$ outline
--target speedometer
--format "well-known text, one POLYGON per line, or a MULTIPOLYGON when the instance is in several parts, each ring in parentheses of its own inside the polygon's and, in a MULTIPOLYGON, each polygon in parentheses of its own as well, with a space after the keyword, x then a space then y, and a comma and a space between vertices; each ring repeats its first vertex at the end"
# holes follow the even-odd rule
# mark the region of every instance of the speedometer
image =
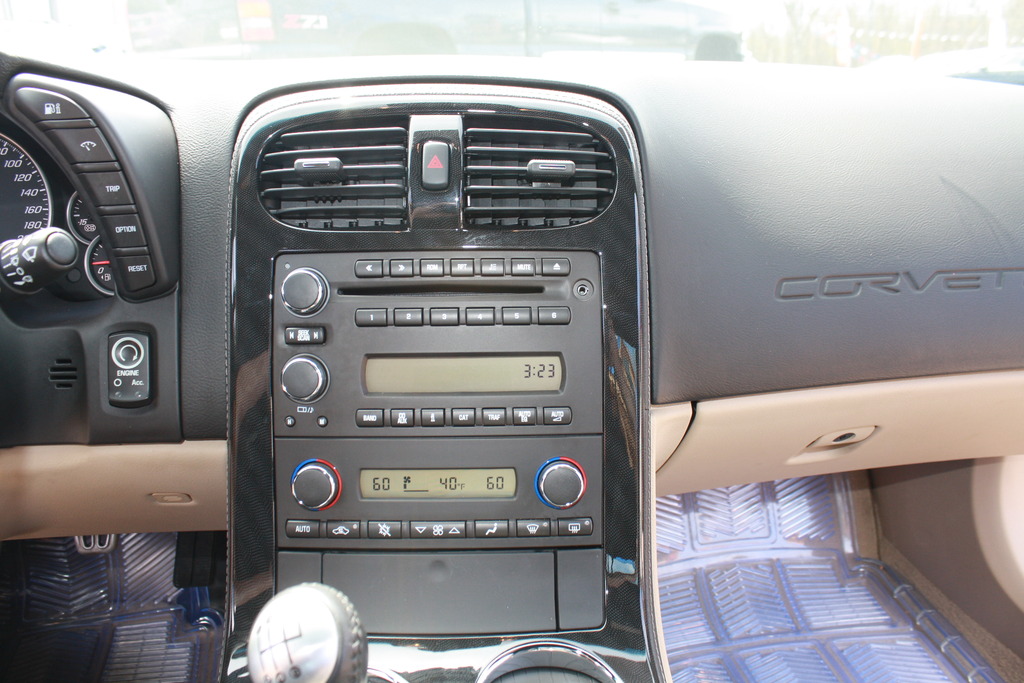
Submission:
POLYGON ((0 241, 15 238, 50 225, 51 211, 50 197, 46 181, 38 166, 23 147, 4 135, 0 135, 0 241))

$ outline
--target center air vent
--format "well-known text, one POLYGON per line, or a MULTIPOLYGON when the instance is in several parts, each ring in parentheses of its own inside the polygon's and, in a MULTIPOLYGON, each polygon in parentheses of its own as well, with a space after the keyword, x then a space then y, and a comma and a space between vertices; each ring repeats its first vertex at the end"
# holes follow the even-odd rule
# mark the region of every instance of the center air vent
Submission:
POLYGON ((295 227, 325 230, 394 230, 408 226, 407 193, 407 132, 404 119, 392 122, 375 120, 376 127, 324 127, 291 131, 273 138, 264 151, 260 161, 260 197, 268 212, 278 220, 295 227))
POLYGON ((547 228, 575 225, 594 218, 608 206, 615 191, 614 160, 605 143, 586 129, 545 120, 480 117, 466 118, 465 125, 465 222, 468 227, 547 228))

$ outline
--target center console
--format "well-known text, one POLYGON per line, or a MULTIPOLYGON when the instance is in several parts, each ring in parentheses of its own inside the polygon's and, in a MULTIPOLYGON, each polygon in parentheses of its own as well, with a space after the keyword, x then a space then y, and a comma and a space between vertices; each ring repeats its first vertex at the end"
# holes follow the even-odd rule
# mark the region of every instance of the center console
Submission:
POLYGON ((607 673, 606 680, 647 680, 653 676, 646 635, 649 481, 644 415, 647 396, 643 219, 635 143, 622 114, 599 100, 551 91, 477 87, 353 87, 282 97, 259 106, 245 122, 236 155, 237 188, 232 235, 230 622, 226 676, 244 671, 245 642, 256 613, 274 593, 305 582, 328 584, 350 596, 368 632, 371 669, 422 680, 475 680, 516 652, 542 649, 607 673))

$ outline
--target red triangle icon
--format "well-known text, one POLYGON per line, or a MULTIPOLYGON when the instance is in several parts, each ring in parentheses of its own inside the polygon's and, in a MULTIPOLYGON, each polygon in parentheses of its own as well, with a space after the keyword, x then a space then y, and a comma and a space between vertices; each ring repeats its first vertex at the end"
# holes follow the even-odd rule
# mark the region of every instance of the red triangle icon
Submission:
POLYGON ((443 165, 436 153, 428 164, 426 168, 433 169, 442 169, 443 165))

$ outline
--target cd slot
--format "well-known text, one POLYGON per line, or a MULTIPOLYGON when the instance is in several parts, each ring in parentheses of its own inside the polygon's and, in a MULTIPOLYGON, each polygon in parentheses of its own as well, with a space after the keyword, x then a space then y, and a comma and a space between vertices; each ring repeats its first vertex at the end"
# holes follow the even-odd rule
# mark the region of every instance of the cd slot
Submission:
POLYGON ((465 283, 440 282, 436 283, 413 283, 396 285, 352 286, 337 289, 337 293, 342 296, 401 296, 492 295, 496 294, 507 295, 536 295, 545 293, 545 286, 536 286, 489 284, 470 282, 465 283))

